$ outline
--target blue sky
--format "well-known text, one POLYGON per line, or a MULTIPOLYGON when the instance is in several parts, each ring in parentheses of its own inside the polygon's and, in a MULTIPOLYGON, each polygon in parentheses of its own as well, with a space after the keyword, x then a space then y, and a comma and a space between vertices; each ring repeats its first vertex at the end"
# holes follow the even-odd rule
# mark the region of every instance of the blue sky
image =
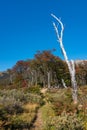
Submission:
POLYGON ((10 68, 15 65, 15 63, 19 60, 24 60, 33 58, 37 50, 47 50, 55 48, 56 52, 53 53, 63 59, 59 45, 57 41, 54 29, 52 23, 54 20, 51 16, 50 14, 52 13, 56 15, 57 17, 61 17, 61 19, 64 24, 65 29, 64 32, 63 42, 68 55, 69 59, 87 59, 87 7, 87 0, 58 0, 0 0, 0 49, 0 71, 7 70, 5 69, 10 68))

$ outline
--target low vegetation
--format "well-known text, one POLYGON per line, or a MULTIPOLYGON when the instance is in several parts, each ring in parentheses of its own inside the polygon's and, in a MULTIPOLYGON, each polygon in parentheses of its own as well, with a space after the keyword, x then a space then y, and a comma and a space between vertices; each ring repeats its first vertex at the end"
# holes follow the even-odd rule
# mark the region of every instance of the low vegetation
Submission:
POLYGON ((33 93, 29 93, 28 90, 24 89, 16 90, 18 89, 13 89, 11 90, 0 90, 0 126, 1 130, 3 128, 9 128, 13 130, 13 129, 17 129, 19 128, 21 129, 26 128, 30 128, 36 117, 37 111, 41 104, 42 106, 43 102, 42 98, 39 94, 33 93))
POLYGON ((42 115, 42 116, 44 124, 44 130, 87 130, 87 100, 86 95, 83 94, 85 94, 87 94, 86 92, 87 90, 87 86, 86 88, 85 86, 83 90, 83 88, 82 86, 81 88, 79 88, 78 98, 79 98, 78 104, 74 104, 72 100, 71 91, 70 93, 71 89, 62 89, 56 90, 58 89, 52 89, 48 90, 48 91, 45 96, 46 96, 46 99, 47 103, 42 109, 42 113, 45 113, 43 114, 42 115), (85 96, 84 101, 81 102, 80 100, 82 100, 84 96, 85 96), (85 92, 85 93, 83 92, 84 89, 85 92))
MULTIPOLYGON (((43 89, 38 86, 35 86, 30 88, 10 89, 6 89, 0 90, 0 129, 15 130, 21 129, 22 130, 26 130, 28 129, 33 130, 33 125, 37 119, 38 118, 38 110, 40 109, 39 114, 41 115, 40 120, 42 125, 40 128, 40 130, 87 130, 87 86, 80 87, 78 90, 78 104, 74 104, 72 100, 71 88, 63 89, 53 89, 55 88, 49 89, 43 89)), ((34 130, 38 130, 38 128, 34 128, 36 129, 34 130)))

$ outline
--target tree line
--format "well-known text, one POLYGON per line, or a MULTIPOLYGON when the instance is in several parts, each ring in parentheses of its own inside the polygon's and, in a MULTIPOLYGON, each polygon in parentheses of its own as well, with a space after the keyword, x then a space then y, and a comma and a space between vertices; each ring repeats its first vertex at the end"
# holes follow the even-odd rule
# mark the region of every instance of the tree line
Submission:
MULTIPOLYGON (((25 87, 38 86, 38 85, 42 87, 49 87, 47 88, 55 87, 59 88, 60 87, 65 87, 64 84, 68 87, 71 86, 71 81, 69 71, 66 62, 60 58, 54 55, 52 51, 50 50, 46 50, 42 51, 39 51, 35 54, 33 59, 27 60, 25 61, 21 60, 16 63, 13 67, 14 68, 9 69, 4 73, 0 77, 0 86, 4 86, 21 87, 25 87)), ((84 62, 77 64, 76 62, 75 66, 76 72, 76 76, 77 84, 80 85, 86 85, 87 83, 87 61, 82 61, 84 62)))

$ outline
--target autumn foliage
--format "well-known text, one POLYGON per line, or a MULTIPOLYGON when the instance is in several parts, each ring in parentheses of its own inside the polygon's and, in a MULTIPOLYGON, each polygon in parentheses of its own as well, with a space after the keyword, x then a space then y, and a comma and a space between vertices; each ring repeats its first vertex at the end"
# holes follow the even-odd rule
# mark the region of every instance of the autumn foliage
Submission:
MULTIPOLYGON (((63 79, 67 87, 71 86, 70 76, 68 68, 66 63, 58 57, 52 54, 54 53, 50 50, 45 50, 43 51, 37 51, 33 59, 25 60, 26 61, 21 60, 16 63, 13 67, 12 69, 8 69, 6 73, 5 74, 4 72, 2 77, 0 77, 0 86, 8 86, 10 85, 14 87, 27 87, 36 86, 38 85, 42 87, 48 87, 48 81, 51 88, 52 87, 63 87, 62 80, 63 79), (48 77, 49 76, 51 77, 48 77)), ((83 61, 82 63, 75 63, 76 75, 77 84, 80 85, 86 85, 87 83, 87 61, 83 61)))

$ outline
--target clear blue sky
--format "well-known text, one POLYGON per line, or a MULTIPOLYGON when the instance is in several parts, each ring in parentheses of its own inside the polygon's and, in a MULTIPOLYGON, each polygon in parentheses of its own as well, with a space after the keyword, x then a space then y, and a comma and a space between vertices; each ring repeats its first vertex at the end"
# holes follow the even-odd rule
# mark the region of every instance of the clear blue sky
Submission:
POLYGON ((56 48, 56 52, 54 54, 62 58, 61 51, 58 43, 56 37, 54 29, 51 22, 55 20, 49 14, 54 13, 57 17, 61 17, 62 22, 63 22, 65 27, 63 41, 69 59, 87 59, 87 0, 0 0, 0 71, 7 70, 5 69, 10 68, 19 60, 24 60, 28 59, 33 58, 33 57, 37 50, 46 50, 56 48))

